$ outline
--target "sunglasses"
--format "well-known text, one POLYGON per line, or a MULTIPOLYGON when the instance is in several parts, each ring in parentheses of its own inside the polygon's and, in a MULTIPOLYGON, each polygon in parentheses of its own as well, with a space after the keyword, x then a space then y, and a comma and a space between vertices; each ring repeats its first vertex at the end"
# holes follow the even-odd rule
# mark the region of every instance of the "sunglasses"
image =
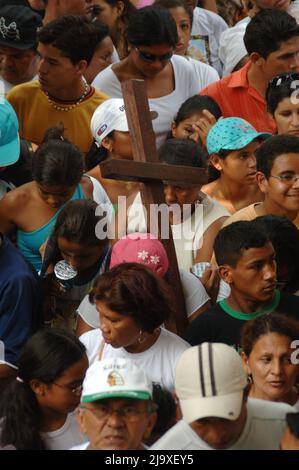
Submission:
POLYGON ((141 51, 138 47, 135 47, 135 49, 139 54, 139 55, 143 60, 147 62, 152 63, 156 61, 165 62, 169 60, 170 60, 173 55, 173 51, 167 53, 162 55, 156 55, 144 52, 145 51, 141 51))
POLYGON ((299 73, 293 72, 295 73, 290 73, 282 75, 279 75, 273 78, 269 83, 269 87, 275 87, 283 85, 288 82, 293 82, 291 81, 299 80, 299 73))

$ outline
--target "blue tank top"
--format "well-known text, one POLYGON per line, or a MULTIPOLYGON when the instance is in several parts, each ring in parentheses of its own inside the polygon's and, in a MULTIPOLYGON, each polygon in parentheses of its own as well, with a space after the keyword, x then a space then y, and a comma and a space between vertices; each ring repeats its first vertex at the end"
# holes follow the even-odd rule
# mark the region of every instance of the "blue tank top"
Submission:
MULTIPOLYGON (((41 227, 31 232, 25 232, 21 230, 17 230, 17 245, 20 250, 25 258, 30 262, 37 271, 41 270, 42 263, 41 258, 39 251, 40 246, 44 243, 52 231, 55 225, 58 215, 65 205, 63 205, 47 223, 41 227)), ((85 195, 82 188, 81 184, 79 184, 76 189, 71 199, 72 200, 85 199, 85 195)))

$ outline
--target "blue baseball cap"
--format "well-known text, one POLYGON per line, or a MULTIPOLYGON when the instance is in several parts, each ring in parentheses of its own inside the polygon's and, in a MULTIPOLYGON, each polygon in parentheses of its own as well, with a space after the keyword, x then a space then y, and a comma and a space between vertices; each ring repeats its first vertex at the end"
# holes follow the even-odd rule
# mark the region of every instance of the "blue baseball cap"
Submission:
POLYGON ((227 118, 220 118, 214 126, 210 130, 207 137, 206 147, 209 155, 217 153, 221 150, 238 150, 243 148, 253 141, 255 139, 259 137, 266 139, 272 136, 272 134, 265 132, 257 132, 255 128, 245 120, 237 117, 231 117, 227 118))
POLYGON ((1 97, 0 104, 0 167, 3 167, 11 165, 18 161, 20 154, 20 143, 18 131, 19 127, 18 119, 15 112, 13 108, 7 100, 1 97))

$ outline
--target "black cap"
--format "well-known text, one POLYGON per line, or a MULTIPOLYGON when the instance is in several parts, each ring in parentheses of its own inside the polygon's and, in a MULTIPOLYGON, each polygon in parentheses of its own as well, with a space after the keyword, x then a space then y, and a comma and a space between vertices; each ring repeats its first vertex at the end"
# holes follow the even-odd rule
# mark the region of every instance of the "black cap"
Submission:
POLYGON ((37 43, 37 31, 42 25, 42 21, 41 16, 33 11, 28 7, 24 6, 9 5, 0 7, 0 45, 11 47, 18 49, 24 50, 36 47, 37 43))

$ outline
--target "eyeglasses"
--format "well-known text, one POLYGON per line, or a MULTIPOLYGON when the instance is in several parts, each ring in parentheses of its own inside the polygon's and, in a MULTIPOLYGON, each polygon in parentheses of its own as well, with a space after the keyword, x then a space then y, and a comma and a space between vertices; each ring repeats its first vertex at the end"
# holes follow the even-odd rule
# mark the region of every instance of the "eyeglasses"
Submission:
POLYGON ((292 184, 296 183, 299 178, 299 175, 293 174, 286 174, 284 175, 280 175, 276 176, 274 175, 270 175, 270 177, 278 179, 283 183, 292 184))
POLYGON ((165 62, 169 60, 170 60, 173 55, 173 51, 167 53, 162 55, 158 55, 147 53, 143 51, 142 51, 137 47, 135 47, 135 49, 139 54, 142 59, 147 62, 152 63, 156 61, 165 62))
POLYGON ((84 406, 80 406, 80 408, 84 409, 90 412, 96 419, 101 420, 107 420, 112 413, 116 413, 128 422, 138 422, 142 414, 149 414, 156 409, 153 405, 149 406, 147 410, 140 410, 133 406, 126 406, 119 409, 112 409, 110 406, 102 404, 103 405, 98 405, 96 409, 91 409, 84 406))
POLYGON ((295 73, 291 73, 279 75, 270 80, 269 85, 269 87, 273 87, 280 86, 288 82, 293 82, 291 81, 299 80, 299 73, 293 72, 295 73))
POLYGON ((82 392, 83 386, 82 384, 79 385, 75 387, 72 387, 67 385, 63 385, 53 382, 51 383, 59 387, 69 391, 74 394, 80 396, 82 392))

